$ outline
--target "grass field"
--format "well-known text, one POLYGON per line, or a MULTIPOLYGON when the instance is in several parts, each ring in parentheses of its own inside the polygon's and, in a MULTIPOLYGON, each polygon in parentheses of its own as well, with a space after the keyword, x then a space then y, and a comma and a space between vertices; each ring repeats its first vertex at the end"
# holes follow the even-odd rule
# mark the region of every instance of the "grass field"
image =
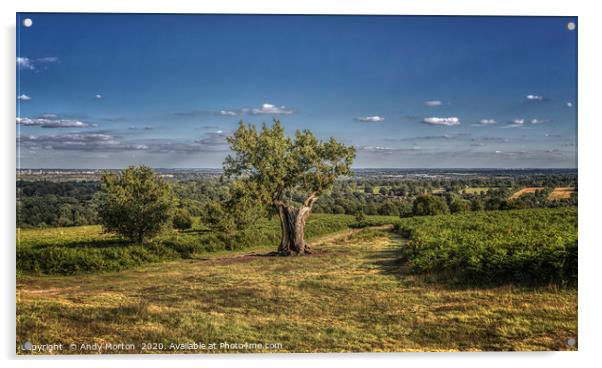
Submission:
POLYGON ((552 191, 548 197, 549 200, 554 200, 569 199, 574 192, 575 194, 575 188, 571 187, 557 187, 552 191))
MULTIPOLYGON (((564 350, 577 349, 566 345, 567 339, 577 337, 577 290, 548 287, 532 289, 507 286, 490 288, 459 288, 431 282, 403 272, 399 259, 403 239, 387 229, 345 230, 313 240, 314 255, 299 257, 269 257, 243 250, 209 253, 203 258, 148 265, 117 273, 103 273, 74 276, 20 276, 17 280, 17 346, 29 341, 35 344, 59 342, 66 344, 95 343, 134 344, 130 353, 153 352, 183 353, 198 352, 252 352, 439 351, 508 350, 564 350), (272 344, 272 348, 235 350, 220 348, 220 342, 272 344), (216 343, 216 350, 176 350, 170 343, 186 344, 191 342, 216 343), (143 343, 157 343, 149 350, 142 350, 143 343)), ((80 353, 96 353, 92 351, 76 351, 80 353)))
MULTIPOLYGON (((17 274, 78 274, 94 272, 119 271, 150 263, 154 263, 180 259, 190 259, 210 253, 233 249, 222 242, 195 219, 194 228, 184 231, 168 231, 147 245, 131 244, 114 235, 103 233, 101 226, 87 226, 41 229, 17 229, 17 274)), ((345 229, 356 220, 352 215, 335 215, 311 214, 307 224, 305 234, 308 239, 318 236, 345 229)), ((280 226, 276 218, 271 220, 259 219, 254 227, 257 231, 255 247, 269 247, 275 250, 280 238, 280 226)), ((368 224, 378 224, 396 222, 398 217, 378 216, 369 216, 367 220, 368 224)))
POLYGON ((527 188, 523 188, 517 191, 510 196, 510 199, 516 199, 526 194, 535 193, 545 189, 542 187, 525 187, 527 188))
POLYGON ((468 194, 475 194, 486 193, 492 189, 493 188, 485 187, 470 187, 463 190, 463 191, 468 194))

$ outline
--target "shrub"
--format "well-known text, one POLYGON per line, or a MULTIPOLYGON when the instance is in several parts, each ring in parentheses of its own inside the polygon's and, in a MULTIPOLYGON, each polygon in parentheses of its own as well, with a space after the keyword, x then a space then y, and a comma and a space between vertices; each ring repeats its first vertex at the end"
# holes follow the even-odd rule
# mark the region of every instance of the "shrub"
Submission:
POLYGON ((192 218, 189 212, 185 209, 177 209, 175 212, 172 220, 174 228, 180 230, 186 230, 192 228, 192 218))

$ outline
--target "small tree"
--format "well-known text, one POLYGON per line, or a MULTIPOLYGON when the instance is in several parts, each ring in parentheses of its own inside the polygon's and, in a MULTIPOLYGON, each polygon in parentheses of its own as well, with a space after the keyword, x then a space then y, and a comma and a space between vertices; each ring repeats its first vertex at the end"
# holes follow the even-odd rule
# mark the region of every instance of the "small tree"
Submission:
POLYGON ((191 228, 192 226, 192 218, 190 214, 186 209, 180 208, 175 211, 172 222, 175 229, 182 230, 186 230, 191 228))
POLYGON ((413 205, 413 215, 418 216, 425 216, 432 215, 445 214, 449 213, 449 209, 446 201, 442 197, 430 195, 423 195, 415 198, 413 205))
POLYGON ((363 211, 362 210, 358 210, 355 214, 355 222, 352 227, 358 228, 362 228, 367 226, 368 224, 366 220, 366 217, 363 211))
POLYGON ((283 255, 308 253, 304 238, 304 226, 314 204, 322 193, 333 185, 338 176, 351 174, 350 167, 355 157, 355 148, 343 145, 331 137, 327 142, 319 141, 309 130, 297 131, 294 138, 287 137, 279 121, 275 120, 270 128, 264 123, 259 133, 254 125, 246 125, 241 121, 238 129, 227 140, 234 154, 227 157, 224 163, 225 174, 230 177, 236 177, 240 189, 255 202, 271 208, 278 214, 281 225, 281 241, 277 251, 283 255), (294 194, 303 196, 300 204, 293 200, 294 194))
POLYGON ((101 223, 106 231, 115 232, 134 241, 141 243, 148 237, 152 237, 160 232, 165 224, 170 220, 173 204, 170 186, 163 180, 155 175, 152 169, 145 166, 136 167, 132 166, 117 174, 106 172, 102 174, 102 195, 100 199, 99 212, 101 223))

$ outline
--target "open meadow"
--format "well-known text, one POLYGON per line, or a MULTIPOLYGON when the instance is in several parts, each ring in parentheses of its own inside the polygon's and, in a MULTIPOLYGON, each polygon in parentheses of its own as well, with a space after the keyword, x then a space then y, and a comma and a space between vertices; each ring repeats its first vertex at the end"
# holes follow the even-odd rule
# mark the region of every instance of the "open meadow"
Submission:
MULTIPOLYGON (((99 353, 82 345, 96 343, 126 344, 127 349, 115 353, 316 352, 387 351, 572 350, 566 341, 577 336, 577 291, 575 282, 554 282, 556 277, 571 275, 571 248, 576 252, 576 209, 553 209, 485 212, 481 214, 428 216, 405 219, 390 217, 367 217, 367 227, 359 229, 347 228, 353 221, 351 216, 318 215, 307 227, 312 253, 304 256, 280 257, 271 254, 274 245, 268 242, 247 249, 198 251, 186 258, 178 257, 131 265, 116 273, 107 260, 108 271, 80 271, 78 275, 40 275, 23 269, 17 280, 17 354, 24 342, 76 344, 76 349, 54 353, 99 353), (488 280, 488 285, 480 285, 471 280, 442 280, 432 275, 451 272, 463 262, 471 264, 469 276, 500 275, 506 278, 488 280), (516 280, 512 278, 513 267, 540 265, 541 279, 516 280), (446 257, 433 258, 433 246, 446 257), (319 223, 332 225, 328 229, 315 227, 319 223), (464 244, 471 253, 457 251, 464 244), (194 348, 194 343, 206 344, 205 348, 194 348), (468 224, 469 216, 473 216, 475 225, 468 224), (495 239, 490 243, 483 243, 481 239, 495 239)), ((101 234, 98 227, 26 230, 20 233, 21 247, 38 255, 31 250, 72 246, 81 254, 101 248, 104 241, 111 247, 112 238, 101 234)), ((183 235, 202 240, 205 233, 191 231, 183 235)), ((266 223, 265 232, 277 230, 275 224, 266 223)))

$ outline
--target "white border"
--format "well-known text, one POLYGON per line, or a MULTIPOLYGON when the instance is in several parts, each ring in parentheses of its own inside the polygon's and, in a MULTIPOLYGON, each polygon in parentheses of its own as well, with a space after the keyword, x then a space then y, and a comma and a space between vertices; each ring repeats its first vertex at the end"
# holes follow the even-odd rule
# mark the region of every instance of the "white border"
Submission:
POLYGON ((179 367, 220 366, 280 367, 284 364, 291 367, 340 365, 347 367, 365 367, 369 364, 395 367, 417 365, 456 367, 505 367, 521 364, 567 367, 572 366, 588 366, 597 360, 597 332, 601 326, 598 311, 602 310, 599 285, 602 254, 599 232, 601 202, 600 185, 600 127, 602 123, 599 118, 601 75, 602 14, 596 9, 594 1, 520 0, 409 0, 405 1, 367 0, 272 1, 264 0, 226 0, 194 3, 189 0, 149 1, 113 0, 94 1, 42 0, 0 1, 2 25, 3 56, 0 60, 2 73, 1 100, 4 120, 1 124, 3 177, 0 184, 3 197, 0 226, 4 241, 2 245, 2 302, 0 306, 3 320, 0 344, 5 365, 23 367, 43 365, 54 367, 96 367, 133 365, 133 357, 105 357, 101 360, 92 357, 60 359, 21 359, 14 356, 15 333, 14 254, 15 164, 15 12, 122 12, 145 13, 250 13, 281 14, 397 14, 420 15, 559 15, 579 17, 579 175, 580 206, 579 236, 581 245, 579 281, 579 353, 479 353, 335 354, 294 354, 227 356, 143 357, 143 364, 149 368, 175 365, 179 367))

